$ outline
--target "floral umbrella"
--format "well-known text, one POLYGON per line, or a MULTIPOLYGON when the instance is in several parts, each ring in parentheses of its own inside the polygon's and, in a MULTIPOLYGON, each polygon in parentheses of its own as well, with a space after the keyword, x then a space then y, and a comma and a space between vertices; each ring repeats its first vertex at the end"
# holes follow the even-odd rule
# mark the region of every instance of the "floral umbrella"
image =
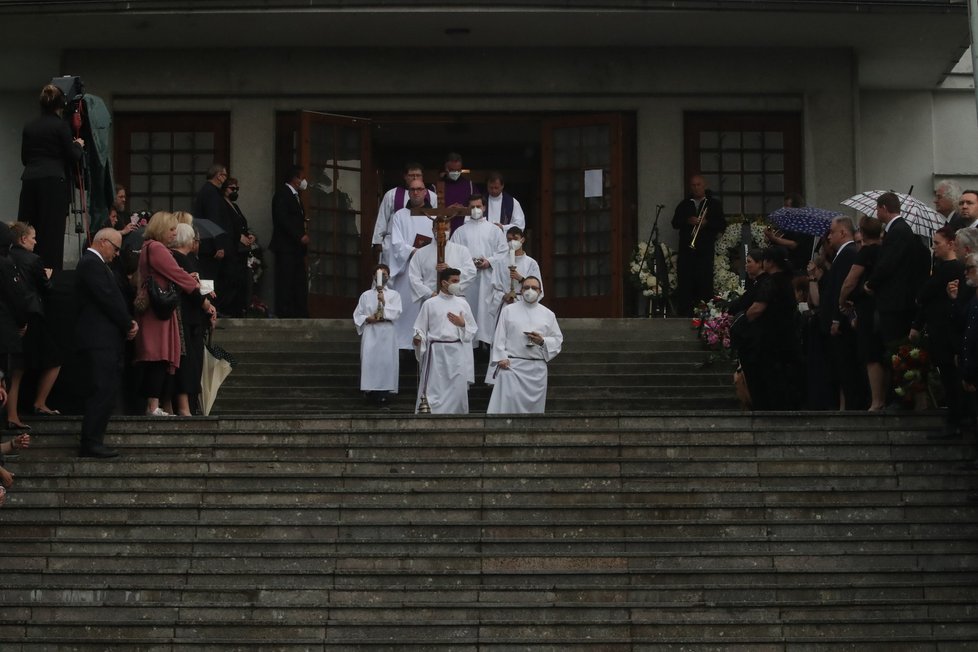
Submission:
POLYGON ((841 215, 841 213, 813 207, 800 207, 796 208, 786 207, 774 211, 768 217, 769 221, 780 230, 821 237, 825 236, 829 229, 833 218, 841 215))
MULTIPOLYGON (((935 209, 908 194, 895 193, 901 203, 901 215, 911 227, 914 233, 928 238, 932 237, 934 231, 942 227, 946 221, 935 209)), ((867 215, 875 215, 878 197, 889 191, 873 190, 860 193, 841 202, 842 205, 850 207, 867 215)))

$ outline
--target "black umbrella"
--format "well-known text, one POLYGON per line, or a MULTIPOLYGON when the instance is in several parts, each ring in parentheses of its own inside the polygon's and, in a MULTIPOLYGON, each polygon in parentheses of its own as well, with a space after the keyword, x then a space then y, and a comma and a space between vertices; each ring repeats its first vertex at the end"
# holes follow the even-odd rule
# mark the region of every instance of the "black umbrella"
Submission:
POLYGON ((223 235, 227 232, 212 220, 193 218, 193 225, 197 231, 201 242, 208 240, 213 240, 223 235))

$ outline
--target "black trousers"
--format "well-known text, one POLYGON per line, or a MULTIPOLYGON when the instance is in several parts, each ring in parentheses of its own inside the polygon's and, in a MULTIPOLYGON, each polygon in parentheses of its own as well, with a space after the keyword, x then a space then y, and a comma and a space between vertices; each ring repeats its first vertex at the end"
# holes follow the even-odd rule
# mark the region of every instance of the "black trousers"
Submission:
MULTIPOLYGON (((832 379, 835 385, 840 388, 845 401, 845 407, 847 411, 858 410, 866 410, 869 406, 869 393, 868 377, 865 364, 860 362, 856 333, 846 327, 839 335, 828 335, 827 339, 832 379)), ((833 402, 838 407, 838 398, 834 395, 833 402)))
POLYGON ((64 235, 69 205, 69 184, 66 179, 55 177, 24 180, 21 189, 18 213, 18 220, 29 224, 35 229, 37 242, 34 252, 43 260, 44 266, 60 271, 63 267, 64 245, 64 235))
POLYGON ((691 316, 694 309, 700 301, 707 301, 713 298, 714 288, 713 284, 714 266, 714 243, 710 241, 697 242, 697 248, 693 250, 688 247, 678 253, 677 270, 678 280, 676 308, 680 316, 691 316))
POLYGON ((275 313, 278 318, 308 318, 308 292, 307 279, 304 256, 299 253, 280 252, 276 251, 275 256, 275 313))
POLYGON ((81 448, 103 443, 106 428, 115 404, 121 377, 122 347, 116 348, 80 350, 80 358, 85 368, 89 370, 89 394, 85 399, 81 435, 81 448))

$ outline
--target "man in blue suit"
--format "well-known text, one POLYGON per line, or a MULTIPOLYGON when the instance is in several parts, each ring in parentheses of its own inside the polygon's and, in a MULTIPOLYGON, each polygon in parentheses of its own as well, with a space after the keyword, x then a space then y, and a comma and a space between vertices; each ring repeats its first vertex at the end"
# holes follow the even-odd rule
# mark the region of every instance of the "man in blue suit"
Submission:
POLYGON ((104 434, 115 403, 120 381, 125 340, 134 338, 138 329, 137 323, 132 319, 123 296, 109 265, 118 255, 122 244, 121 233, 113 228, 106 228, 97 232, 90 247, 83 253, 76 270, 76 294, 80 305, 76 325, 76 343, 84 365, 90 374, 89 394, 86 399, 81 436, 80 457, 117 458, 118 452, 103 445, 104 434))

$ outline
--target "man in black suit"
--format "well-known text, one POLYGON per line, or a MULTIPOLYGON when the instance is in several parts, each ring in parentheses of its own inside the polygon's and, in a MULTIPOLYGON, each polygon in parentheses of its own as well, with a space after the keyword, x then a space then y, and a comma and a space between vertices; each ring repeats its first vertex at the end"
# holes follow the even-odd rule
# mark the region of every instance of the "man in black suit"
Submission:
POLYGON ((944 179, 939 182, 934 191, 934 207, 945 219, 945 224, 951 227, 955 231, 965 225, 965 221, 959 213, 957 209, 962 192, 961 187, 954 180, 944 179))
POLYGON ((916 311, 916 298, 920 288, 929 275, 930 257, 928 249, 900 215, 900 200, 895 193, 884 193, 877 199, 877 216, 884 225, 884 236, 875 268, 865 284, 865 291, 875 295, 884 345, 891 347, 907 339, 916 311))
MULTIPOLYGON (((205 219, 226 230, 224 217, 227 205, 224 196, 223 187, 228 177, 227 167, 219 163, 215 163, 207 170, 205 182, 199 190, 194 200, 192 214, 195 219, 205 219)), ((199 248, 198 255, 201 278, 213 280, 218 297, 222 297, 222 291, 225 284, 223 276, 224 260, 227 255, 229 235, 226 233, 212 239, 205 239, 199 248)))
POLYGON ((676 309, 681 316, 690 316, 698 303, 712 299, 714 291, 714 249, 717 236, 725 230, 726 222, 721 202, 712 196, 706 185, 705 179, 700 175, 693 175, 689 181, 689 196, 677 205, 671 224, 679 233, 677 272, 678 276, 677 303, 676 309), (693 234, 700 219, 703 215, 702 223, 693 248, 693 234))
POLYGON ((275 253, 274 265, 275 275, 275 312, 278 317, 308 318, 307 297, 307 277, 305 263, 306 252, 310 241, 304 209, 299 193, 309 187, 301 166, 292 166, 285 181, 273 195, 272 206, 273 234, 268 248, 275 253))
POLYGON ((76 328, 76 343, 84 365, 90 375, 89 395, 86 399, 82 424, 80 457, 110 458, 118 456, 118 452, 105 446, 103 442, 106 427, 115 403, 120 379, 124 342, 135 337, 139 325, 131 317, 121 291, 109 266, 119 253, 122 243, 121 233, 110 227, 97 232, 90 247, 83 253, 76 270, 76 290, 79 306, 76 328))
POLYGON ((959 209, 954 213, 954 217, 948 223, 956 232, 960 230, 978 227, 978 191, 969 189, 962 191, 957 205, 959 209))
MULTIPOLYGON (((827 336, 830 377, 839 390, 839 408, 849 410, 865 410, 868 406, 868 379, 865 368, 859 361, 856 332, 847 316, 840 309, 840 291, 857 257, 857 247, 854 241, 854 225, 850 217, 842 216, 833 219, 827 240, 835 254, 826 277, 824 294, 820 297, 819 312, 821 329, 827 336)), ((860 319, 874 317, 859 315, 860 319)))

